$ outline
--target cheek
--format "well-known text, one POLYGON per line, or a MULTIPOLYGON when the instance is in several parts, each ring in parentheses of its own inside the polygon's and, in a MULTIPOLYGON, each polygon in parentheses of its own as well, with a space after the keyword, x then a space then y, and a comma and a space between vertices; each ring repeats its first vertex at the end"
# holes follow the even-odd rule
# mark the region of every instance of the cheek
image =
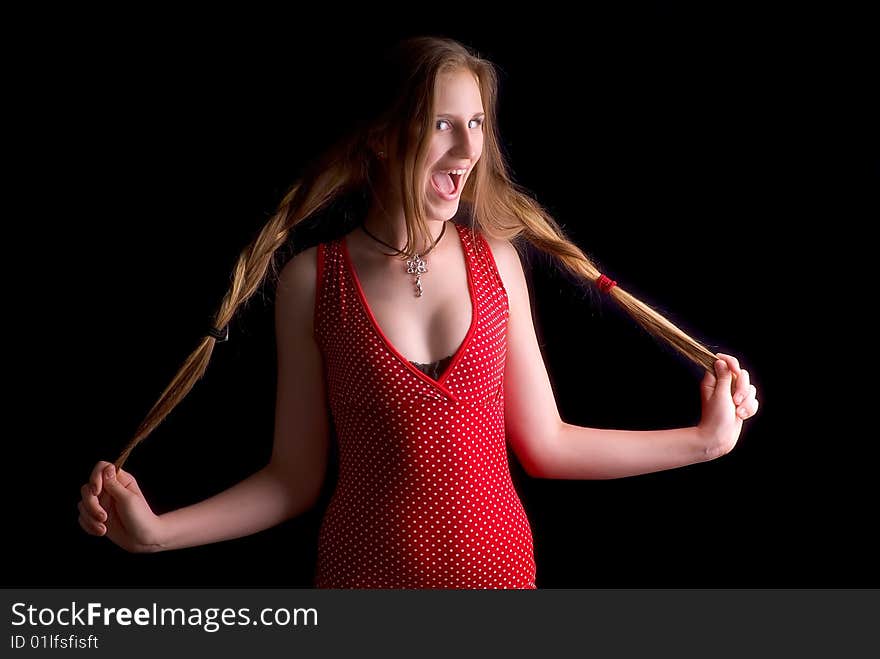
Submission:
POLYGON ((475 139, 473 145, 474 151, 476 155, 476 160, 479 160, 483 153, 484 141, 481 133, 479 138, 475 139))
POLYGON ((437 167, 439 163, 443 161, 446 152, 442 149, 436 148, 428 151, 425 162, 428 170, 430 171, 437 167))

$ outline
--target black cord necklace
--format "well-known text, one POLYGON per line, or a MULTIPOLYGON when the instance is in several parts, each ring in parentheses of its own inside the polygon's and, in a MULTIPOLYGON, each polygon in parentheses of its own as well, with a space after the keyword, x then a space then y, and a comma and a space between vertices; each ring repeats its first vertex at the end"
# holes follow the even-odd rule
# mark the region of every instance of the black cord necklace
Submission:
MULTIPOLYGON (((411 258, 406 260, 407 268, 406 272, 415 276, 414 282, 416 289, 416 297, 422 297, 421 275, 427 271, 427 262, 423 259, 437 244, 443 236, 445 232, 447 223, 444 222, 440 233, 431 246, 422 254, 416 254, 411 258)), ((404 252, 375 236, 366 228, 365 223, 361 222, 360 226, 367 235, 378 242, 394 250, 395 254, 389 254, 389 256, 405 254, 404 252)))

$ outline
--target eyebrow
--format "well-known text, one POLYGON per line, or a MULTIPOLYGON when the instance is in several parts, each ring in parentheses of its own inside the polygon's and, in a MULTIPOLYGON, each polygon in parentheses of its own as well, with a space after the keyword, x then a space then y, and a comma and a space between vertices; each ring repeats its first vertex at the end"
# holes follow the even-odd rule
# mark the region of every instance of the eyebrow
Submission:
MULTIPOLYGON (((437 117, 450 118, 454 118, 455 115, 448 113, 440 113, 436 115, 437 117)), ((482 112, 473 113, 472 118, 474 117, 485 116, 485 112, 480 111, 482 112)))

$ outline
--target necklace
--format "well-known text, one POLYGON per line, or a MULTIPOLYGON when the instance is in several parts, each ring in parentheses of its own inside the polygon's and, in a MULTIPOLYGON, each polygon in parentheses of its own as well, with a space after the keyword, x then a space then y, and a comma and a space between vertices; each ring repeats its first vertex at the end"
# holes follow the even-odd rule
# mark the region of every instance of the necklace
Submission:
MULTIPOLYGON (((411 274, 415 276, 414 282, 416 289, 415 297, 421 297, 423 292, 421 281, 421 275, 427 271, 427 263, 423 257, 427 255, 437 244, 444 235, 446 228, 446 222, 444 222, 440 234, 430 247, 422 254, 415 254, 413 257, 406 260, 407 268, 406 273, 411 274)), ((359 225, 367 235, 373 239, 394 250, 396 255, 403 254, 402 250, 398 249, 370 233, 363 222, 359 225)))

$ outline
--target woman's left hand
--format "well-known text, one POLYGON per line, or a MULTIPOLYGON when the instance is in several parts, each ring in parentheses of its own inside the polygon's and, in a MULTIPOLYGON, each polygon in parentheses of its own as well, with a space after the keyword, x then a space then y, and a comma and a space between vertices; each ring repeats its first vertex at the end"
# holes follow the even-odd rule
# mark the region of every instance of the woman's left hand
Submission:
POLYGON ((698 429, 707 457, 714 458, 726 454, 734 448, 741 432, 743 420, 754 416, 758 409, 757 392, 755 386, 750 383, 749 372, 741 368, 737 359, 729 355, 718 353, 714 373, 707 371, 701 385, 702 414, 698 429))

